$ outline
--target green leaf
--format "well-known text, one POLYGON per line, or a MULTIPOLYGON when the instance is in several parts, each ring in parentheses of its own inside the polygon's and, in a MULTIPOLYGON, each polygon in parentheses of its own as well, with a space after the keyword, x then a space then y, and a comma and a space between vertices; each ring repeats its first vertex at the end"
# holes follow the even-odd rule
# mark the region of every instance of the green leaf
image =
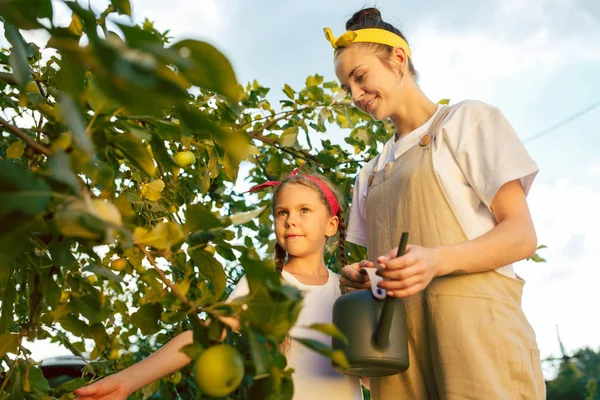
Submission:
POLYGON ((266 208, 266 206, 262 206, 252 211, 247 212, 243 212, 235 214, 230 217, 231 223, 234 225, 242 225, 256 218, 262 214, 266 208))
POLYGON ((101 294, 96 288, 90 288, 85 290, 88 292, 82 296, 70 299, 71 310, 79 313, 93 324, 101 322, 104 318, 108 316, 108 307, 103 307, 101 294))
POLYGON ((133 26, 122 24, 117 24, 123 33, 124 34, 126 43, 130 46, 140 48, 144 48, 144 45, 151 44, 159 44, 162 48, 162 44, 159 38, 151 32, 143 29, 138 26, 133 26))
POLYGON ((21 364, 21 375, 24 379, 28 379, 30 387, 30 391, 26 394, 25 399, 38 400, 43 400, 48 398, 48 394, 50 390, 50 387, 48 382, 39 368, 31 364, 26 368, 25 364, 21 364))
POLYGON ((112 99, 106 96, 99 86, 96 78, 92 77, 88 82, 86 90, 86 101, 95 112, 100 113, 100 112, 108 114, 112 113, 119 108, 119 103, 112 99))
POLYGON ((286 96, 292 100, 294 100, 295 92, 288 84, 285 84, 283 90, 283 91, 286 95, 286 96))
POLYGON ((68 31, 74 35, 78 37, 81 37, 83 32, 83 24, 81 19, 76 13, 72 13, 71 22, 68 28, 68 31))
POLYGON ((252 361, 256 370, 256 375, 261 375, 267 373, 268 361, 268 356, 266 348, 266 344, 263 337, 256 333, 251 329, 247 329, 247 335, 250 347, 252 361))
POLYGON ((316 74, 317 75, 307 77, 306 82, 306 86, 309 87, 316 86, 320 85, 323 81, 323 76, 316 74))
POLYGON ((216 140, 220 140, 224 138, 225 134, 221 127, 212 122, 206 114, 198 110, 184 106, 177 106, 176 108, 179 113, 182 122, 185 128, 187 128, 191 134, 200 139, 207 138, 205 139, 213 138, 216 140))
POLYGON ((90 379, 86 377, 87 378, 80 377, 82 378, 76 378, 63 383, 57 386, 54 390, 54 391, 59 393, 63 392, 72 393, 74 390, 79 388, 87 384, 90 380, 90 379))
POLYGON ((73 132, 76 140, 81 148, 86 152, 90 154, 94 154, 94 148, 89 137, 88 136, 86 126, 79 108, 72 98, 67 95, 63 95, 61 98, 60 107, 61 113, 65 121, 69 126, 73 132))
POLYGON ((181 349, 180 351, 187 355, 189 357, 193 359, 197 359, 204 350, 203 346, 200 345, 195 343, 186 346, 182 348, 181 349))
POLYGON ((27 56, 30 50, 28 45, 21 34, 14 26, 9 23, 4 24, 5 35, 6 39, 12 44, 12 50, 9 59, 10 65, 13 71, 15 79, 20 86, 23 86, 32 79, 30 67, 27 60, 27 56))
POLYGON ((48 164, 50 176, 57 181, 65 184, 71 188, 74 193, 78 193, 80 189, 79 181, 71 169, 69 156, 62 149, 52 155, 49 160, 48 164))
POLYGON ((27 1, 19 0, 0 0, 0 16, 4 18, 7 22, 14 24, 18 29, 31 29, 44 28, 37 20, 39 18, 47 18, 51 20, 53 15, 51 0, 31 0, 27 1))
POLYGON ((86 33, 92 42, 94 42, 98 39, 98 35, 96 29, 98 27, 96 19, 94 12, 83 7, 75 1, 69 1, 65 3, 73 12, 79 16, 83 24, 83 29, 86 33))
POLYGON ((144 244, 155 248, 159 250, 166 250, 183 241, 185 237, 179 225, 170 221, 168 222, 160 222, 154 227, 150 233, 148 233, 143 229, 137 228, 134 232, 134 239, 136 243, 144 244))
MULTIPOLYGON (((84 89, 85 80, 86 80, 83 61, 77 54, 70 50, 69 46, 78 46, 78 40, 69 38, 68 39, 64 39, 56 44, 56 47, 61 51, 62 57, 60 64, 60 69, 57 74, 56 81, 56 88, 69 95, 71 99, 79 99, 84 89)), ((74 104, 69 106, 76 108, 80 118, 81 120, 81 112, 74 104)))
POLYGON ((179 53, 183 60, 178 66, 182 74, 191 82, 195 85, 226 96, 235 101, 237 101, 240 95, 239 85, 232 67, 227 58, 213 46, 204 42, 193 40, 183 40, 173 45, 172 48, 179 53))
POLYGON ((185 212, 186 219, 185 226, 186 229, 192 232, 200 230, 208 230, 216 228, 225 227, 228 223, 213 213, 201 203, 188 206, 185 212))
POLYGON ((213 257, 213 255, 202 249, 195 249, 189 254, 198 268, 201 274, 208 278, 214 288, 215 295, 218 299, 222 295, 226 288, 227 278, 222 265, 213 257))
POLYGON ((346 369, 351 367, 350 366, 347 359, 345 355, 342 351, 338 350, 334 350, 330 347, 318 341, 310 339, 300 338, 292 338, 301 343, 309 348, 330 359, 342 368, 346 369))
POLYGON ((143 144, 141 140, 131 133, 124 133, 116 136, 112 139, 112 143, 123 152, 124 155, 135 165, 145 171, 148 175, 153 176, 156 172, 154 161, 147 149, 143 144))
POLYGON ((16 285, 14 279, 12 275, 12 268, 9 268, 7 276, 4 295, 1 297, 2 303, 0 311, 1 311, 0 318, 0 333, 4 333, 7 332, 14 319, 13 311, 17 293, 16 292, 16 285))
POLYGON ((296 142, 297 140, 298 130, 298 126, 293 126, 285 129, 281 135, 280 140, 281 145, 285 147, 289 147, 293 146, 296 142))
POLYGON ((162 308, 159 304, 153 303, 142 305, 131 317, 131 321, 134 325, 140 329, 143 335, 148 335, 156 333, 160 329, 159 322, 162 312, 162 308))
POLYGON ((233 160, 229 155, 229 152, 223 157, 219 157, 219 163, 229 181, 234 183, 237 179, 238 173, 239 171, 240 163, 233 160))
POLYGON ((122 278, 114 273, 109 269, 105 267, 94 264, 90 264, 84 268, 85 271, 89 271, 94 273, 94 274, 102 276, 114 282, 121 283, 123 282, 123 278, 122 278))
POLYGON ((332 337, 333 338, 338 340, 345 344, 348 344, 348 341, 344 334, 332 323, 322 324, 324 323, 316 323, 309 326, 309 328, 320 332, 332 337))
POLYGON ((80 337, 86 336, 86 335, 90 327, 71 312, 63 317, 58 321, 64 329, 70 332, 74 335, 80 337))
POLYGON ((6 155, 8 159, 16 159, 20 158, 23 154, 26 147, 26 144, 23 142, 18 140, 14 142, 6 149, 6 155))
POLYGON ((2 217, 11 213, 15 212, 29 216, 34 216, 43 211, 48 203, 51 191, 48 185, 43 180, 27 170, 24 166, 5 160, 0 160, 0 205, 0 221, 2 221, 2 217))
POLYGON ((529 260, 530 260, 537 263, 541 262, 545 262, 548 261, 539 255, 540 254, 535 253, 533 256, 528 259, 529 260))
POLYGON ((119 14, 125 14, 131 16, 131 8, 129 0, 111 0, 111 4, 116 7, 117 10, 119 14))
POLYGON ((5 357, 6 353, 10 353, 17 354, 19 342, 19 334, 0 334, 0 358, 5 357))

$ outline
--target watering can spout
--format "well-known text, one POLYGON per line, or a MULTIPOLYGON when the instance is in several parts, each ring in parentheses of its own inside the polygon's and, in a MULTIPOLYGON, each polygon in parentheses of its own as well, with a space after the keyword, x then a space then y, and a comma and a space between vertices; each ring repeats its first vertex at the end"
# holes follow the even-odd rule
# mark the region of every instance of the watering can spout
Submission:
POLYGON ((382 351, 386 350, 389 345, 390 335, 390 330, 394 314, 394 303, 395 303, 393 298, 388 297, 384 302, 381 315, 373 338, 374 342, 374 346, 379 350, 382 351))
MULTIPOLYGON (((373 335, 373 344, 378 350, 383 351, 389 346, 390 332, 394 314, 394 308, 397 306, 402 306, 402 304, 397 304, 397 299, 388 296, 385 299, 376 329, 373 335)), ((408 238, 408 233, 403 231, 397 253, 397 257, 404 255, 408 238)))

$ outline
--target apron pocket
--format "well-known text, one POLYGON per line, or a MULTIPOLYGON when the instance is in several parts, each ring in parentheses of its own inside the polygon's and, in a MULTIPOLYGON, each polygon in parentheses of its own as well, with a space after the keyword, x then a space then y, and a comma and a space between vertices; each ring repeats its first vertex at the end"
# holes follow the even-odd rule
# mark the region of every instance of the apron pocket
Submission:
POLYGON ((429 321, 432 334, 430 338, 434 372, 441 398, 499 398, 511 398, 511 387, 507 387, 508 377, 503 349, 500 347, 498 329, 503 329, 498 324, 495 309, 495 302, 489 297, 476 295, 468 296, 450 294, 430 293, 428 297, 429 321))

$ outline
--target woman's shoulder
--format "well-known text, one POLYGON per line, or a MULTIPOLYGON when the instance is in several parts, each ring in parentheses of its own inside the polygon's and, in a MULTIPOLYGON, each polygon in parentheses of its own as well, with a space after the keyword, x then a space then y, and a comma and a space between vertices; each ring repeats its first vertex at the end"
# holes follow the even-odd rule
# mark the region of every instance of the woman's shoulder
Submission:
POLYGON ((448 121, 457 120, 462 121, 466 120, 477 121, 494 115, 499 112, 498 108, 480 100, 466 99, 450 106, 448 121))

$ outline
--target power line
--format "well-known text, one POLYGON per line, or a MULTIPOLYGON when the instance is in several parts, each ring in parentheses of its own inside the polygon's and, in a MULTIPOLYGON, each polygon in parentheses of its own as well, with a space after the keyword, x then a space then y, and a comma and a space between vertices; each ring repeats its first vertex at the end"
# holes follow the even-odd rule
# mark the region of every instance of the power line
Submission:
POLYGON ((574 114, 562 121, 522 141, 524 144, 528 143, 543 136, 560 127, 578 118, 587 113, 600 106, 600 101, 599 101, 574 114))

